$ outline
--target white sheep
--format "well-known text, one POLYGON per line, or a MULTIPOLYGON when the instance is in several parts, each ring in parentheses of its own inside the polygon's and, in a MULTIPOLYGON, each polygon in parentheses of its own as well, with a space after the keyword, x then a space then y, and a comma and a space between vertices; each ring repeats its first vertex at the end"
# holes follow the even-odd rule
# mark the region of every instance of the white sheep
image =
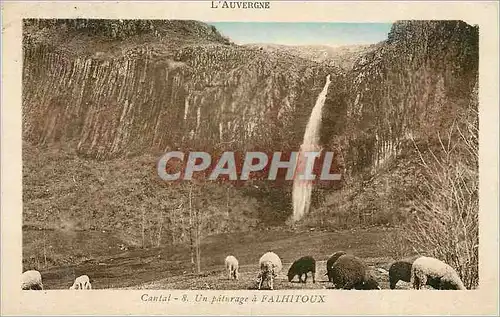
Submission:
POLYGON ((259 281, 258 289, 260 290, 262 286, 264 280, 266 280, 270 289, 273 290, 273 286, 274 278, 276 278, 278 273, 282 271, 282 264, 281 260, 278 255, 272 252, 267 252, 261 257, 259 261, 260 271, 258 277, 258 283, 259 281))
POLYGON ((228 278, 231 279, 235 278, 234 279, 238 280, 238 278, 239 272, 238 274, 239 263, 237 259, 234 256, 230 255, 226 257, 225 262, 225 266, 228 273, 228 278))
POLYGON ((435 258, 422 256, 416 259, 413 263, 411 269, 411 280, 410 282, 414 289, 420 289, 425 285, 429 285, 436 289, 445 290, 467 290, 457 273, 451 266, 435 258))
POLYGON ((30 270, 23 273, 22 272, 21 281, 21 286, 22 290, 43 290, 42 278, 40 272, 36 270, 30 270))
POLYGON ((73 284, 69 289, 72 290, 91 290, 92 288, 89 277, 87 275, 83 275, 76 278, 73 284))

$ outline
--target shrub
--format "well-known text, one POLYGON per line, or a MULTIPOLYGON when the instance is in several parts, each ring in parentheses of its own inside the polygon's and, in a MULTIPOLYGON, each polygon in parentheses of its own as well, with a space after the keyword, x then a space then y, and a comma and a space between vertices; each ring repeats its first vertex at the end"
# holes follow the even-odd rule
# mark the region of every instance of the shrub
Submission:
POLYGON ((478 217, 478 189, 479 185, 478 172, 478 118, 476 109, 470 109, 469 115, 461 123, 452 125, 445 139, 438 135, 439 150, 428 150, 429 155, 425 155, 416 147, 421 159, 425 174, 425 182, 415 201, 415 211, 406 231, 406 235, 418 252, 423 252, 440 259, 454 267, 467 288, 476 288, 478 283, 478 246, 479 242, 478 233, 479 228, 478 217))

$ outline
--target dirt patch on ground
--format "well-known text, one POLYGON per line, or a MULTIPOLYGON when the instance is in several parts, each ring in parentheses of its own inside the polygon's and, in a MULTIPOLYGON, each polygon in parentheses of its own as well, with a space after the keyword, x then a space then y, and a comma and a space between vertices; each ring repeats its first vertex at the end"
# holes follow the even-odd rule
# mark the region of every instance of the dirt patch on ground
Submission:
MULTIPOLYGON (((68 289, 75 277, 84 274, 90 275, 94 289, 228 289, 255 289, 257 285, 256 279, 259 271, 258 262, 261 255, 270 250, 279 255, 283 263, 283 269, 279 274, 275 284, 275 289, 327 289, 333 287, 326 279, 326 260, 333 252, 344 250, 362 258, 371 268, 382 288, 389 288, 387 269, 394 260, 386 256, 382 240, 392 231, 374 228, 367 230, 335 232, 277 232, 271 231, 220 235, 207 238, 202 246, 202 273, 193 275, 189 249, 185 246, 172 246, 167 248, 141 249, 127 251, 117 254, 92 258, 77 265, 53 267, 41 271, 46 289, 68 289), (304 255, 311 255, 317 260, 316 283, 313 283, 310 274, 306 283, 298 283, 296 279, 289 283, 286 274, 293 261, 304 255), (224 267, 224 258, 230 254, 235 255, 240 263, 240 277, 238 281, 228 279, 224 267)), ((403 281, 397 288, 408 288, 403 281)))

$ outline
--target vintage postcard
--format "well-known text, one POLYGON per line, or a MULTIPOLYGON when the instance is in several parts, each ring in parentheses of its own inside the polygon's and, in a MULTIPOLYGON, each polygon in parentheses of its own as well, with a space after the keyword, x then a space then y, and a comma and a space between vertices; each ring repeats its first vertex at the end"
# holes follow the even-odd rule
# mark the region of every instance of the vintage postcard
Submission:
POLYGON ((5 315, 498 315, 498 220, 499 37, 497 1, 438 2, 230 1, 83 2, 2 2, 1 229, 1 311, 5 315))

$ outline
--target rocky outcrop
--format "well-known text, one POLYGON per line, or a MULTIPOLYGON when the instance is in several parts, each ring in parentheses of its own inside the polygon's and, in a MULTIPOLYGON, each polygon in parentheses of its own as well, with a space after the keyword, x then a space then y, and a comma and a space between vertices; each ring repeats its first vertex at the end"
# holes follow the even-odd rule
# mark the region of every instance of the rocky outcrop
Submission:
POLYGON ((260 44, 248 44, 244 46, 260 49, 271 52, 278 52, 300 57, 309 60, 315 61, 326 65, 335 66, 343 69, 346 71, 350 71, 353 67, 357 59, 362 56, 373 50, 377 47, 377 44, 367 45, 350 45, 340 46, 318 45, 284 45, 265 43, 260 44))
POLYGON ((385 42, 376 49, 359 59, 349 77, 347 121, 351 146, 347 155, 353 171, 375 168, 400 152, 406 141, 412 138, 435 138, 438 133, 448 129, 451 123, 466 112, 478 74, 478 28, 459 21, 401 21, 394 24, 385 42))
MULTIPOLYGON (((169 201, 173 197, 187 197, 187 187, 173 189, 160 182, 155 169, 156 158, 166 150, 233 151, 261 150, 268 151, 295 151, 299 149, 311 110, 328 74, 332 79, 324 108, 320 140, 325 149, 337 149, 336 165, 344 165, 352 176, 372 174, 401 153, 409 139, 430 139, 466 111, 474 88, 477 84, 478 60, 478 29, 459 21, 403 21, 395 23, 386 41, 379 43, 358 58, 350 60, 355 65, 348 71, 315 60, 280 51, 238 46, 221 36, 214 28, 196 21, 173 21, 137 24, 129 22, 81 20, 49 22, 27 21, 24 28, 23 111, 23 141, 27 144, 25 168, 25 221, 45 222, 38 209, 59 211, 48 215, 55 219, 70 208, 73 218, 88 216, 83 222, 98 227, 109 226, 133 233, 144 218, 136 215, 137 210, 161 210, 158 201, 169 201), (65 147, 72 156, 75 150, 80 158, 72 160, 60 153, 55 156, 61 163, 44 170, 37 164, 37 158, 44 154, 42 148, 65 147), (66 183, 61 177, 74 170, 79 172, 76 179, 66 183), (50 188, 39 181, 46 177, 50 188), (122 175, 125 167, 129 175, 122 175)), ((266 224, 283 223, 292 209, 289 187, 258 186, 235 190, 231 197, 222 187, 200 194, 210 222, 206 234, 240 229, 257 218, 266 224), (229 215, 220 222, 219 214, 229 215)), ((397 189, 415 181, 416 173, 396 173, 406 182, 389 185, 397 189)), ((371 198, 362 193, 354 197, 353 206, 362 206, 371 198)), ((166 211, 173 228, 178 225, 173 205, 166 211)), ((406 161, 394 165, 410 171, 406 161)), ((52 154, 40 159, 54 164, 52 154)), ((185 234, 175 232, 171 236, 185 239, 185 234)), ((154 220, 155 226, 163 228, 162 222, 154 220)), ((382 190, 369 191, 376 197, 382 190)))
MULTIPOLYGON (((45 144, 74 141, 82 155, 102 159, 151 151, 157 152, 172 148, 187 148, 195 146, 207 149, 221 143, 231 144, 231 148, 243 150, 257 146, 272 149, 298 146, 307 118, 302 115, 310 110, 327 74, 332 74, 335 82, 343 80, 343 74, 335 68, 296 58, 283 58, 279 55, 213 41, 205 44, 192 44, 192 39, 177 48, 168 48, 160 35, 153 42, 129 48, 135 39, 115 40, 113 45, 107 44, 108 50, 88 56, 74 56, 61 48, 45 43, 27 43, 24 47, 24 139, 32 142, 45 144), (126 48, 120 56, 115 56, 118 44, 126 48)), ((98 46, 100 40, 81 38, 80 41, 91 41, 82 47, 98 46)), ((82 35, 70 33, 76 37, 82 35)))

